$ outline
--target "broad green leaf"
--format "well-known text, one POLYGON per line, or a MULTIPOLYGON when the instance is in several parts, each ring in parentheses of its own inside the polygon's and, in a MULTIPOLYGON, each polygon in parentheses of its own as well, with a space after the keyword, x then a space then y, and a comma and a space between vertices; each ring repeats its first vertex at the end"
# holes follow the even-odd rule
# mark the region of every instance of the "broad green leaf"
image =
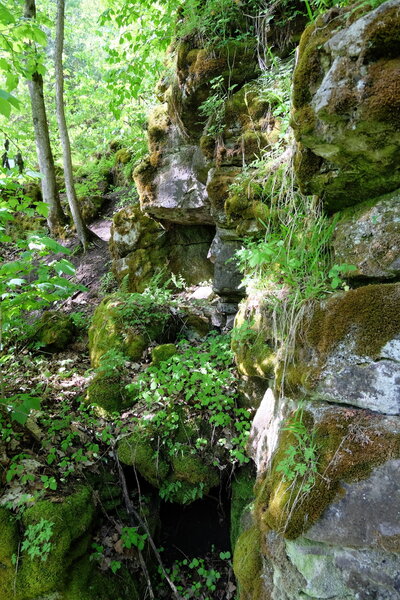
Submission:
MULTIPOLYGON (((0 98, 0 113, 4 115, 5 117, 9 118, 11 111, 11 106, 9 102, 1 97, 0 98)), ((2 91, 1 89, 0 92, 2 91)))

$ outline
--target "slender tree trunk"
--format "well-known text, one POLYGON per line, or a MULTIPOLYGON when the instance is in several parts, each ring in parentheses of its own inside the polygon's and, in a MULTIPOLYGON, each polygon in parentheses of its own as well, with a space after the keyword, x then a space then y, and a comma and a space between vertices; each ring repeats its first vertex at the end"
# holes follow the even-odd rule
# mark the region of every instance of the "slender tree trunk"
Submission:
POLYGON ((56 38, 55 57, 56 100, 56 108, 58 124, 63 153, 63 165, 67 197, 74 223, 77 231, 78 237, 84 249, 86 250, 93 235, 83 221, 78 203, 74 184, 70 143, 65 115, 64 100, 64 82, 62 58, 64 39, 65 0, 57 0, 56 38))
MULTIPOLYGON (((44 100, 43 87, 43 78, 38 72, 34 72, 30 81, 28 79, 28 85, 31 102, 32 114, 39 167, 42 178, 41 184, 43 197, 49 208, 47 220, 49 228, 52 233, 58 233, 59 228, 65 224, 67 220, 60 203, 57 188, 53 155, 51 149, 47 118, 44 100)), ((35 19, 36 15, 36 9, 35 0, 25 0, 25 6, 24 17, 30 19, 35 19)))

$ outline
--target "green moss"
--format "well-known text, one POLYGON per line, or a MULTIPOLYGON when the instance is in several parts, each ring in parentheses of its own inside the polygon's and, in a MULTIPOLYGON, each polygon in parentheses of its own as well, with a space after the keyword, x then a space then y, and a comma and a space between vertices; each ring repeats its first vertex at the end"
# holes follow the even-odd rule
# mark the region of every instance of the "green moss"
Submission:
POLYGON ((354 349, 357 354, 374 358, 379 358, 379 354, 384 345, 400 333, 400 311, 398 310, 400 298, 400 284, 381 284, 364 286, 341 295, 334 297, 317 307, 310 323, 306 325, 306 332, 307 340, 318 352, 322 363, 327 356, 346 336, 350 336, 354 342, 354 349))
POLYGON ((163 246, 161 247, 155 247, 139 248, 126 257, 126 268, 115 273, 116 278, 121 281, 127 274, 127 290, 130 292, 142 292, 146 289, 157 272, 165 272, 165 281, 167 278, 167 274, 166 270, 168 254, 168 249, 163 246))
POLYGON ((152 360, 152 364, 157 365, 164 361, 168 360, 178 352, 177 348, 175 344, 165 344, 154 347, 151 352, 152 360))
POLYGON ((282 534, 289 539, 295 539, 319 519, 323 512, 340 492, 342 481, 351 482, 368 477, 375 467, 400 456, 400 436, 384 429, 379 415, 357 409, 333 408, 327 412, 320 422, 314 425, 311 413, 304 412, 305 423, 310 431, 314 428, 314 438, 318 451, 318 473, 311 490, 303 492, 301 476, 291 481, 286 481, 277 467, 286 456, 287 449, 291 446, 297 446, 296 437, 292 432, 285 430, 281 432, 277 450, 274 456, 271 471, 257 482, 256 491, 255 513, 257 522, 262 531, 272 529, 282 534))
POLYGON ((235 575, 239 584, 240 593, 239 600, 262 600, 262 562, 260 548, 261 545, 260 532, 257 527, 253 527, 240 535, 235 547, 233 562, 233 567, 235 575))
POLYGON ((208 135, 205 135, 201 137, 199 142, 200 148, 202 152, 206 158, 211 160, 214 158, 216 147, 216 138, 212 136, 208 135))
MULTIPOLYGON (((23 600, 62 590, 66 581, 67 573, 72 561, 76 556, 74 549, 79 539, 87 532, 91 525, 94 513, 91 490, 87 487, 83 487, 60 502, 53 502, 49 500, 40 501, 26 510, 23 516, 23 525, 27 527, 32 524, 36 524, 42 519, 54 523, 51 541, 52 546, 46 562, 38 558, 32 559, 23 552, 20 558, 16 582, 16 598, 23 600)), ((86 550, 86 544, 80 548, 86 550)))
POLYGON ((185 449, 180 449, 179 453, 171 459, 174 479, 192 484, 195 486, 201 483, 204 487, 203 493, 207 493, 212 487, 216 487, 219 483, 219 475, 217 469, 205 463, 203 459, 199 455, 191 453, 191 449, 189 446, 185 449))
POLYGON ((149 114, 148 121, 148 132, 149 148, 150 152, 159 152, 163 143, 166 139, 168 133, 170 122, 168 114, 168 105, 165 103, 159 106, 158 106, 149 114))
POLYGON ((98 571, 93 563, 88 556, 78 562, 73 568, 69 577, 69 581, 65 592, 63 593, 62 600, 109 600, 111 597, 114 600, 140 600, 141 596, 138 591, 138 587, 130 574, 126 571, 124 567, 118 571, 118 575, 107 575, 98 571))
POLYGON ((400 37, 400 27, 398 6, 394 6, 383 13, 368 25, 364 33, 365 41, 364 45, 367 50, 364 57, 365 63, 379 60, 382 56, 389 58, 393 58, 398 57, 398 44, 400 37))
POLYGON ((0 600, 9 600, 11 592, 14 586, 15 571, 15 567, 12 562, 12 556, 17 555, 19 540, 17 524, 10 511, 0 506, 0 529, 1 533, 0 540, 0 568, 1 572, 0 581, 0 600))
POLYGON ((272 348, 270 337, 271 333, 269 320, 260 307, 248 313, 245 304, 240 309, 236 317, 235 324, 236 334, 232 340, 232 349, 235 355, 235 359, 239 372, 243 375, 251 377, 260 377, 268 379, 273 376, 276 363, 276 355, 272 348))
POLYGON ((251 466, 246 465, 237 472, 234 475, 231 486, 232 493, 231 504, 230 533, 231 547, 235 548, 236 542, 241 532, 241 520, 244 510, 254 501, 254 491, 255 475, 251 466))
POLYGON ((36 341, 39 343, 40 347, 48 352, 56 352, 65 350, 67 346, 71 343, 76 332, 76 329, 71 319, 68 315, 55 311, 46 311, 38 322, 36 323, 37 329, 35 336, 36 341))
POLYGON ((126 164, 130 161, 132 157, 130 152, 127 148, 122 148, 117 151, 115 155, 115 163, 117 164, 121 164, 125 165, 126 164))
POLYGON ((118 445, 118 455, 120 460, 125 464, 134 466, 143 477, 151 484, 156 487, 160 487, 161 483, 167 476, 170 469, 168 464, 153 445, 149 432, 142 427, 138 426, 136 430, 127 437, 123 438, 118 445))
POLYGON ((122 410, 123 404, 125 398, 124 387, 116 376, 107 376, 101 373, 98 373, 91 382, 87 391, 86 402, 89 404, 93 404, 98 406, 109 412, 119 411, 122 410))
POLYGON ((368 96, 365 109, 363 111, 363 117, 367 120, 373 120, 385 122, 397 129, 400 127, 400 58, 388 60, 382 59, 375 63, 369 70, 368 84, 368 96))
MULTIPOLYGON (((124 307, 124 303, 119 294, 113 294, 105 298, 100 304, 95 311, 89 331, 89 349, 92 366, 96 369, 100 364, 102 356, 111 349, 115 349, 120 351, 133 361, 140 359, 151 338, 147 337, 142 333, 139 332, 137 327, 133 327, 129 325, 129 319, 125 317, 123 311, 124 307)), ((160 324, 157 330, 159 332, 161 327, 160 324)))

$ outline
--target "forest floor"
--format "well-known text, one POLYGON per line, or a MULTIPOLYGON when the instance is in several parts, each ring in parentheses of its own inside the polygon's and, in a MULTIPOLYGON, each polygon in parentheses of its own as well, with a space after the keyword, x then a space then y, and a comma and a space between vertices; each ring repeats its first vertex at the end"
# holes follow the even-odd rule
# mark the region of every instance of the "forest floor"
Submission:
MULTIPOLYGON (((104 513, 93 540, 93 548, 102 548, 102 553, 97 558, 101 570, 109 570, 117 561, 134 570, 138 569, 137 560, 118 545, 124 523, 125 509, 119 481, 118 468, 114 462, 112 445, 131 419, 129 411, 121 415, 119 422, 110 421, 92 412, 84 404, 87 389, 95 373, 90 364, 87 332, 91 316, 105 294, 116 290, 115 280, 110 276, 111 258, 108 245, 113 214, 119 208, 120 196, 114 192, 107 195, 104 207, 97 219, 90 224, 90 228, 100 239, 85 253, 81 252, 76 236, 62 243, 72 252, 67 258, 77 269, 73 280, 87 289, 73 294, 68 300, 59 302, 53 308, 79 317, 80 324, 75 340, 64 350, 53 354, 32 346, 32 339, 17 344, 9 361, 1 367, 5 397, 24 394, 40 398, 41 407, 25 426, 0 424, 0 477, 4 486, 2 502, 17 512, 27 498, 51 498, 58 503, 78 481, 87 482, 102 478, 107 470, 116 507, 107 512, 99 499, 99 509, 104 513)), ((207 586, 196 592, 196 598, 232 599, 236 589, 229 561, 220 558, 220 552, 228 549, 228 507, 222 508, 221 499, 209 497, 185 507, 166 503, 162 512, 163 525, 158 541, 165 549, 163 560, 170 574, 183 589, 190 590, 197 580, 197 568, 201 567, 215 587, 211 595, 207 586), (171 571, 172 563, 178 564, 177 571, 171 571), (193 527, 198 521, 198 534, 193 527), (216 544, 210 547, 210 539, 216 544)), ((171 590, 155 576, 158 599, 171 598, 171 590)), ((141 492, 127 474, 129 489, 135 504, 140 505, 141 492)), ((136 366, 132 375, 149 367, 150 355, 147 351, 140 364, 136 366)), ((179 293, 187 302, 193 293, 193 288, 179 293)))

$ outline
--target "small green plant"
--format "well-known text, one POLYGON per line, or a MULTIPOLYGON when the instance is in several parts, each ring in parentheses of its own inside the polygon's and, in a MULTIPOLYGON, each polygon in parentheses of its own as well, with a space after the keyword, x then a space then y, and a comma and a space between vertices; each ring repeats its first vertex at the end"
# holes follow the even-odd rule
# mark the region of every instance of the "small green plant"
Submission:
MULTIPOLYGON (((175 585, 180 596, 184 600, 196 599, 199 600, 211 600, 216 597, 216 593, 221 591, 218 586, 223 575, 226 575, 230 568, 229 558, 231 557, 229 552, 221 552, 218 558, 200 558, 184 559, 180 561, 175 561, 172 567, 166 569, 168 576, 175 585)), ((229 595, 225 597, 233 597, 229 595)))
POLYGON ((206 100, 199 106, 199 113, 209 120, 207 127, 207 134, 211 136, 217 136, 223 133, 225 126, 225 103, 236 86, 237 85, 232 85, 226 88, 224 84, 224 79, 222 76, 218 76, 210 81, 212 92, 206 100))
POLYGON ((148 536, 147 534, 140 534, 137 527, 123 527, 121 535, 121 539, 123 548, 130 549, 135 546, 138 550, 142 551, 144 549, 146 540, 147 540, 148 536))
POLYGON ((22 551, 27 553, 30 558, 33 559, 39 557, 42 561, 46 561, 51 550, 52 546, 51 540, 53 532, 54 523, 42 518, 37 524, 28 525, 25 531, 24 538, 21 548, 22 551))
POLYGON ((318 449, 315 440, 314 431, 309 431, 303 421, 303 409, 301 406, 295 413, 293 417, 289 420, 283 430, 291 433, 296 440, 296 444, 291 444, 285 451, 286 457, 277 464, 276 471, 282 473, 283 480, 288 482, 301 481, 301 493, 308 493, 314 485, 318 468, 318 449))

